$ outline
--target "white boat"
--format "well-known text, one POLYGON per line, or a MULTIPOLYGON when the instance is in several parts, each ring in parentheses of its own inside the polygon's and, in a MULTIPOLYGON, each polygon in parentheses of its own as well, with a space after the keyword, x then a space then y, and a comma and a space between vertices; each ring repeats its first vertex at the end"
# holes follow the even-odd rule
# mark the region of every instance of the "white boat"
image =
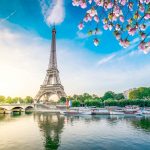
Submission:
POLYGON ((69 115, 91 115, 92 113, 90 109, 84 108, 74 108, 70 109, 63 111, 59 112, 62 114, 69 115))
POLYGON ((103 108, 93 108, 95 109, 91 109, 92 115, 109 115, 109 111, 107 109, 103 108))
POLYGON ((143 111, 142 109, 142 113, 146 115, 150 115, 150 108, 148 109, 146 108, 145 107, 143 111))
POLYGON ((124 113, 123 109, 114 109, 116 110, 111 110, 109 111, 110 115, 124 115, 124 113))
POLYGON ((138 106, 126 106, 124 109, 124 114, 129 115, 141 115, 142 113, 142 112, 138 106))
POLYGON ((79 109, 79 113, 82 115, 91 115, 92 113, 91 109, 85 108, 81 109, 79 109))

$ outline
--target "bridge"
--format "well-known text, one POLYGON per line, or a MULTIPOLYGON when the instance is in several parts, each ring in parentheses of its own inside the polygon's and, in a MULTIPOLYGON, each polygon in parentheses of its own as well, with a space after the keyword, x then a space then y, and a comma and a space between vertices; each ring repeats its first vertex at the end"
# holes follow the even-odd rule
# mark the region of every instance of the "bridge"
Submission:
POLYGON ((6 114, 4 113, 18 112, 26 111, 30 110, 34 108, 34 105, 32 104, 0 104, 0 113, 6 114))

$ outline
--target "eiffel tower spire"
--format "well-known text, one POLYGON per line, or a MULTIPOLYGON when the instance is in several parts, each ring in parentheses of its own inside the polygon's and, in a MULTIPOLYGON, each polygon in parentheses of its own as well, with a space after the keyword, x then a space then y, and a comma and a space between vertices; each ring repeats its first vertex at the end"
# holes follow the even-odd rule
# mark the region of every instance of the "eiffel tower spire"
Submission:
POLYGON ((48 69, 55 68, 56 69, 57 68, 57 64, 56 51, 56 31, 55 26, 54 24, 52 31, 52 35, 51 48, 50 58, 49 67, 48 69))
POLYGON ((35 100, 40 101, 41 99, 47 101, 49 101, 51 96, 52 95, 56 94, 59 98, 64 97, 67 95, 65 94, 63 86, 61 84, 59 76, 59 72, 57 68, 57 64, 56 47, 56 32, 55 25, 52 29, 52 34, 51 47, 50 58, 48 68, 45 79, 43 83, 40 88, 40 89, 35 98, 35 100))

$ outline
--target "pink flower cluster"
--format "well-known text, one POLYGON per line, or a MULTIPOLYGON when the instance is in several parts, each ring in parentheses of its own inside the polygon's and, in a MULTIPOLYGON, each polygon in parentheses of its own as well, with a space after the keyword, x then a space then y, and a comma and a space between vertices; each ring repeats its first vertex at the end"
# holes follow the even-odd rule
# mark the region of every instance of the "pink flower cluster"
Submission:
POLYGON ((143 54, 147 54, 150 53, 150 41, 148 42, 144 42, 142 41, 139 46, 139 50, 140 49, 145 53, 143 54))
MULTIPOLYGON (((147 41, 148 34, 145 33, 148 29, 147 23, 149 23, 150 19, 150 10, 149 6, 150 4, 150 0, 98 0, 72 0, 72 2, 73 6, 77 6, 82 8, 83 9, 87 8, 85 16, 81 22, 78 26, 79 30, 83 29, 85 24, 93 20, 96 25, 96 27, 100 25, 98 24, 102 21, 104 30, 109 30, 114 32, 115 39, 116 38, 119 42, 119 44, 125 48, 129 46, 130 44, 129 39, 128 37, 136 35, 140 35, 141 45, 140 43, 139 48, 143 49, 147 52, 149 52, 150 47, 149 42, 144 42, 147 41)), ((96 37, 94 40, 94 44, 96 47, 99 43, 99 41, 96 37)), ((95 35, 89 32, 93 30, 89 30, 88 34, 91 35, 95 35)), ((94 33, 97 34, 97 32, 94 33)))
POLYGON ((87 5, 86 0, 73 0, 72 3, 73 6, 79 6, 84 9, 85 7, 86 9, 87 5))
POLYGON ((81 22, 78 26, 79 30, 82 30, 84 28, 84 24, 81 22))
POLYGON ((127 39, 125 40, 120 39, 120 43, 119 43, 122 47, 127 48, 130 44, 130 43, 127 39))
POLYGON ((95 46, 98 46, 99 45, 99 41, 96 37, 94 40, 95 41, 93 41, 95 46))

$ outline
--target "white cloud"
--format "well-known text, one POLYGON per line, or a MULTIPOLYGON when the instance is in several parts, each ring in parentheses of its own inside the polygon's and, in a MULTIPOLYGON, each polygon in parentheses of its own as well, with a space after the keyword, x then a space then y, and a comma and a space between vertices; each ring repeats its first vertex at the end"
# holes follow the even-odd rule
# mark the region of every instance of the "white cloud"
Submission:
MULTIPOLYGON (((88 34, 81 31, 78 31, 77 34, 77 38, 82 39, 84 39, 90 37, 88 34)), ((102 33, 104 32, 100 31, 96 34, 98 35, 102 35, 102 33)))
POLYGON ((81 39, 84 39, 89 37, 88 34, 86 34, 82 32, 78 31, 77 33, 77 37, 81 39))
POLYGON ((110 62, 116 55, 117 54, 112 54, 112 55, 105 57, 98 61, 98 65, 100 65, 110 62))
POLYGON ((102 65, 110 62, 111 60, 111 62, 116 59, 116 60, 120 60, 126 57, 127 56, 133 56, 138 54, 142 54, 140 50, 136 50, 138 49, 136 48, 140 40, 139 38, 136 38, 132 40, 130 46, 128 48, 124 48, 118 51, 111 54, 112 55, 105 56, 98 61, 97 63, 98 65, 102 65))
POLYGON ((0 19, 0 23, 1 23, 7 20, 17 12, 15 11, 11 13, 6 17, 2 19, 0 19))
POLYGON ((43 13, 44 19, 45 21, 48 26, 56 24, 59 24, 63 22, 65 17, 65 11, 64 4, 64 0, 52 0, 52 2, 50 1, 48 1, 48 4, 46 0, 40 0, 40 4, 42 11, 42 15, 43 13))

